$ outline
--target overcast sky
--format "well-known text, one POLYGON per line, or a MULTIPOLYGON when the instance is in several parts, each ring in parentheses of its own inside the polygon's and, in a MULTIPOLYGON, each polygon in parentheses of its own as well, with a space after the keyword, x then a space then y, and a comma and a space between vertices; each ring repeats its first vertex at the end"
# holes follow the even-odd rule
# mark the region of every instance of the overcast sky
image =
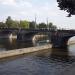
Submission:
POLYGON ((66 28, 75 29, 75 16, 73 16, 70 18, 66 17, 67 15, 67 13, 63 11, 59 10, 59 8, 57 6, 57 2, 56 1, 58 0, 0 0, 0 21, 6 21, 4 20, 8 17, 6 16, 10 16, 14 19, 21 20, 30 20, 30 21, 34 20, 36 14, 37 20, 37 22, 46 22, 47 17, 49 21, 50 22, 54 22, 52 23, 56 25, 60 28, 66 28))

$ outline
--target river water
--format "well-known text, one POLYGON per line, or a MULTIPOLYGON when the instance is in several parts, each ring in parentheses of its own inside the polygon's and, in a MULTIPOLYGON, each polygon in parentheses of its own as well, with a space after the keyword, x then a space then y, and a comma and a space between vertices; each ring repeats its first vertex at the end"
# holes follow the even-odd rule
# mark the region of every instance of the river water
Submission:
MULTIPOLYGON (((32 53, 19 56, 5 59, 4 60, 0 60, 0 75, 75 75, 74 71, 75 69, 75 45, 69 45, 67 49, 51 49, 45 50, 38 52, 36 52, 32 53)), ((28 43, 19 43, 15 41, 17 40, 10 40, 10 41, 7 39, 1 39, 0 42, 0 51, 1 51, 17 48, 27 47, 30 46, 28 47, 34 46, 34 45, 30 43, 26 44, 28 43)))

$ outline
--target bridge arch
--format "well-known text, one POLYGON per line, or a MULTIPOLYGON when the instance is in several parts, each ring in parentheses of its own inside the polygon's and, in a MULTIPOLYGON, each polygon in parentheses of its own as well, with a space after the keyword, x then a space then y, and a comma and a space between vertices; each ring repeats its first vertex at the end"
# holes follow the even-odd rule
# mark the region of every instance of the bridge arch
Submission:
POLYGON ((71 37, 70 37, 68 41, 68 45, 73 44, 75 44, 75 36, 71 37))
POLYGON ((39 33, 41 32, 28 32, 24 33, 19 33, 17 36, 17 40, 23 42, 29 42, 27 41, 31 42, 35 43, 35 42, 40 40, 41 39, 45 39, 45 35, 48 39, 48 37, 47 33, 43 32, 39 33))
POLYGON ((69 39, 73 37, 74 36, 75 36, 75 35, 65 35, 63 36, 64 35, 60 36, 56 36, 58 35, 54 36, 54 34, 51 39, 51 42, 54 48, 67 48, 69 39))

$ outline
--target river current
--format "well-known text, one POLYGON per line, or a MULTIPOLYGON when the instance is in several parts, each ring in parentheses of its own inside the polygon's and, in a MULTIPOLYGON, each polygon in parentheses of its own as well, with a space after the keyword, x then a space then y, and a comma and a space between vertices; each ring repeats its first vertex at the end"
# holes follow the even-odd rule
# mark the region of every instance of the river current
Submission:
MULTIPOLYGON (((74 72, 75 68, 75 45, 69 45, 67 49, 51 49, 45 50, 38 52, 36 52, 32 53, 19 56, 5 59, 1 60, 0 61, 0 75, 74 75, 75 73, 74 74, 75 70, 74 72)), ((10 41, 6 39, 4 40, 5 39, 1 39, 0 42, 0 51, 8 50, 18 48, 22 48, 26 47, 30 46, 28 47, 34 46, 30 43, 17 43, 17 42, 15 43, 16 40, 13 40, 13 44, 11 39, 10 41)))

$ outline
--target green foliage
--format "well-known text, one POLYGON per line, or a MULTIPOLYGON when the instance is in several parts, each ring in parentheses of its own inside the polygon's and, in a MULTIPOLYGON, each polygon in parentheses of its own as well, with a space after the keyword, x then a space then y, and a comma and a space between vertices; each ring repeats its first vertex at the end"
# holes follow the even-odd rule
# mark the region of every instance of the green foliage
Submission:
POLYGON ((58 28, 54 25, 52 25, 54 24, 50 22, 48 25, 49 25, 49 29, 53 29, 54 30, 58 28))
POLYGON ((37 28, 38 29, 54 29, 58 28, 54 25, 52 24, 54 23, 49 23, 48 25, 43 22, 38 24, 36 22, 36 25, 34 21, 31 22, 26 20, 16 21, 17 20, 12 20, 10 16, 8 16, 5 23, 1 22, 0 23, 0 28, 6 28, 4 27, 9 28, 20 28, 33 29, 37 28))
POLYGON ((28 29, 29 27, 29 21, 23 20, 25 21, 20 21, 20 27, 22 28, 24 28, 28 29))
POLYGON ((36 25, 34 21, 32 21, 31 23, 30 21, 29 28, 31 29, 35 29, 35 25, 36 25))
POLYGON ((48 24, 49 28, 52 28, 53 24, 51 23, 48 24))
POLYGON ((53 30, 56 30, 57 28, 54 24, 52 27, 53 30))
POLYGON ((19 22, 17 21, 12 21, 12 26, 10 27, 15 28, 19 28, 19 22))
POLYGON ((4 28, 8 26, 5 24, 6 23, 1 22, 0 23, 0 28, 4 28))
POLYGON ((53 29, 54 30, 58 28, 54 25, 52 25, 54 24, 50 22, 48 25, 44 23, 41 23, 38 25, 39 29, 53 29))
POLYGON ((9 15, 8 18, 6 20, 6 24, 8 28, 12 27, 13 23, 13 21, 9 15))
POLYGON ((39 29, 46 29, 47 27, 48 26, 44 23, 40 23, 39 25, 39 29))
POLYGON ((18 28, 19 24, 19 22, 17 21, 12 20, 10 16, 8 16, 8 18, 6 20, 6 24, 8 28, 18 28))

